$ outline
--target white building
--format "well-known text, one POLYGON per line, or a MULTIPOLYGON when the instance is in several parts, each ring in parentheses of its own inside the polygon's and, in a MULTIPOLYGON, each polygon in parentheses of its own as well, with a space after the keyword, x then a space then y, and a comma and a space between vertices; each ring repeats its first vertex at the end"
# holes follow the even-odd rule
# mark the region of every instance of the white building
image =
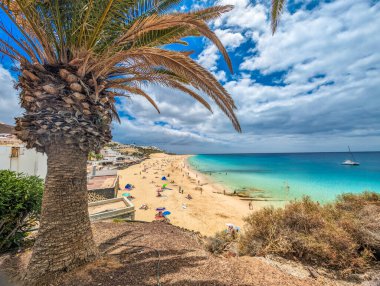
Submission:
POLYGON ((126 156, 123 155, 119 152, 110 148, 105 148, 100 151, 101 156, 102 155, 103 155, 103 159, 100 161, 104 162, 108 162, 114 164, 115 164, 119 161, 124 161, 126 156))
POLYGON ((33 175, 38 176, 43 179, 45 179, 47 172, 47 158, 46 154, 39 153, 34 149, 27 149, 23 144, 23 143, 10 134, 0 133, 0 169, 5 169, 9 170, 23 173, 29 175, 33 175))

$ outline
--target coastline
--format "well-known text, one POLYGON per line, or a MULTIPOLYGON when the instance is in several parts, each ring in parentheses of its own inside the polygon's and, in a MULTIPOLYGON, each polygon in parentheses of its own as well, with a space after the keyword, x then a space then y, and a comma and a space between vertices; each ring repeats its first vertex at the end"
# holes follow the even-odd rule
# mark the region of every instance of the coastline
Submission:
MULTIPOLYGON (((216 178, 203 173, 199 171, 194 167, 192 167, 188 160, 191 156, 192 157, 197 155, 187 155, 187 158, 185 160, 186 163, 191 175, 201 178, 203 182, 207 182, 201 185, 208 184, 213 186, 215 193, 222 194, 233 197, 237 199, 248 201, 252 201, 252 203, 257 202, 266 202, 270 205, 277 207, 282 205, 288 202, 287 200, 276 199, 276 198, 265 196, 264 197, 260 196, 251 196, 250 192, 248 194, 246 189, 234 189, 230 186, 224 185, 220 182, 216 180, 216 178)), ((251 188, 247 191, 265 193, 266 191, 255 188, 251 188)))
POLYGON ((230 195, 234 192, 233 191, 230 187, 226 186, 225 186, 210 176, 208 176, 205 174, 199 171, 195 168, 190 165, 189 158, 197 155, 184 155, 187 157, 184 159, 184 163, 189 173, 191 178, 200 180, 200 186, 203 187, 209 184, 212 188, 214 193, 221 194, 223 194, 230 195))
POLYGON ((191 167, 187 160, 192 155, 169 155, 160 153, 154 154, 148 159, 140 163, 129 167, 123 170, 119 170, 120 186, 123 187, 127 184, 132 184, 136 187, 131 191, 119 190, 118 195, 120 198, 124 192, 128 192, 136 198, 132 201, 136 209, 136 220, 149 221, 153 221, 156 213, 155 209, 158 207, 164 207, 172 213, 169 216, 170 222, 174 225, 195 231, 199 231, 203 235, 209 236, 226 228, 226 223, 231 223, 240 227, 244 226, 243 218, 252 212, 268 205, 274 205, 273 202, 261 201, 252 201, 253 210, 249 210, 248 201, 241 200, 239 196, 223 195, 223 191, 230 192, 226 187, 208 177, 191 167), (162 197, 157 197, 156 189, 160 187, 167 183, 167 189, 162 193, 162 197), (149 207, 148 211, 139 209, 142 204, 147 204, 149 207), (168 181, 161 181, 162 176, 167 176, 168 181), (185 199, 188 194, 192 196, 191 200, 185 199), (179 192, 179 186, 184 190, 183 194, 179 192))

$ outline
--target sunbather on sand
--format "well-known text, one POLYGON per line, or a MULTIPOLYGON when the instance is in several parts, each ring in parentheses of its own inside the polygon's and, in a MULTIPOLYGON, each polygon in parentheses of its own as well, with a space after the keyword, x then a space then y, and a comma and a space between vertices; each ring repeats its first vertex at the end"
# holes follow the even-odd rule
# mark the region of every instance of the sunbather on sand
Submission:
POLYGON ((140 207, 140 209, 147 210, 149 209, 148 205, 146 204, 142 204, 140 207))

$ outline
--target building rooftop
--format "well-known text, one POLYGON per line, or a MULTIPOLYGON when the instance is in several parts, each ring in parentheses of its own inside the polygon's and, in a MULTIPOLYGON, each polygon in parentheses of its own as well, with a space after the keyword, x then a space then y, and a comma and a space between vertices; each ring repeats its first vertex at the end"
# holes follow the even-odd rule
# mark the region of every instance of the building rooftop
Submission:
POLYGON ((100 170, 96 170, 96 171, 95 175, 90 175, 93 176, 97 177, 100 176, 117 176, 118 172, 118 170, 116 169, 104 169, 100 170))
POLYGON ((88 179, 87 184, 87 189, 91 191, 92 190, 104 189, 109 188, 113 188, 115 185, 117 179, 117 175, 110 175, 106 176, 102 175, 104 176, 96 176, 88 179))

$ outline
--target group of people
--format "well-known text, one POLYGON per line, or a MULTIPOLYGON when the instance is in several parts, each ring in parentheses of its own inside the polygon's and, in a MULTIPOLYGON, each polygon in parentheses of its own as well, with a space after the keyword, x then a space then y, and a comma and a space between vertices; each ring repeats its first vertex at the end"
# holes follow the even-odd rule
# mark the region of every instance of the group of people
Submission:
POLYGON ((168 211, 163 207, 164 208, 158 208, 156 209, 157 213, 155 215, 155 220, 163 221, 166 222, 170 222, 169 217, 168 219, 168 215, 170 215, 170 212, 168 211))
POLYGON ((231 235, 234 238, 236 238, 240 231, 240 227, 236 226, 232 224, 228 223, 227 226, 227 231, 226 229, 227 234, 231 235))

